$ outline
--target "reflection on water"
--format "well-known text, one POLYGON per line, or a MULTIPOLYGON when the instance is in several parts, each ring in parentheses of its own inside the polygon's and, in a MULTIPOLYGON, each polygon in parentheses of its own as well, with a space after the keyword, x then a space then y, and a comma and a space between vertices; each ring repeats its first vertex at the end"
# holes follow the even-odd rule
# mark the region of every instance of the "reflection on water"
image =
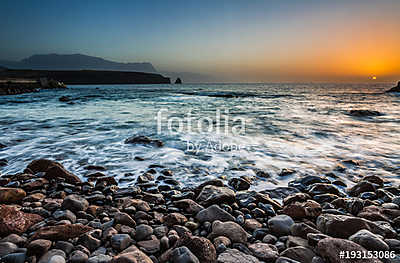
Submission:
POLYGON ((67 91, 43 91, 39 93, 0 97, 0 142, 9 146, 0 150, 0 158, 7 158, 9 165, 1 168, 2 174, 20 172, 31 160, 39 158, 52 158, 60 161, 70 170, 82 177, 87 173, 82 167, 86 164, 96 164, 108 167, 107 173, 120 179, 124 178, 124 184, 133 184, 136 177, 148 169, 150 164, 162 164, 173 170, 177 180, 187 185, 214 177, 225 176, 255 175, 255 171, 262 170, 272 174, 271 179, 258 179, 255 187, 261 189, 283 184, 297 176, 305 174, 322 175, 333 171, 345 181, 357 179, 359 175, 376 174, 396 179, 400 176, 400 95, 381 93, 391 85, 307 84, 229 84, 223 85, 159 85, 73 86, 67 91), (133 135, 144 135, 164 141, 165 146, 159 148, 150 146, 124 144, 124 140, 133 135), (175 134, 169 133, 167 117, 177 117, 170 123, 172 128, 178 129, 180 124, 177 118, 186 118, 189 111, 192 115, 192 133, 188 132, 186 121, 182 132, 175 134), (352 117, 347 113, 352 109, 367 109, 382 112, 383 116, 363 117, 352 117), (338 162, 347 159, 360 160, 360 166, 348 165, 345 173, 334 170, 338 162), (233 119, 239 117, 245 119, 245 132, 238 135, 232 134, 231 128, 239 123, 233 119), (211 126, 213 131, 199 134, 195 125, 200 118, 208 118, 212 123, 203 122, 203 130, 211 126), (162 125, 161 134, 157 134, 157 122, 155 118, 160 109, 164 109, 162 125), (293 176, 277 176, 283 168, 289 168, 297 171, 293 176), (58 98, 63 95, 71 97, 73 103, 59 102, 58 98), (229 128, 229 134, 215 132, 218 126, 223 131, 227 124, 229 128), (225 124, 225 110, 229 110, 229 121, 225 124), (222 113, 220 122, 216 116, 218 109, 222 113), (134 157, 142 157, 145 161, 137 161, 134 157))

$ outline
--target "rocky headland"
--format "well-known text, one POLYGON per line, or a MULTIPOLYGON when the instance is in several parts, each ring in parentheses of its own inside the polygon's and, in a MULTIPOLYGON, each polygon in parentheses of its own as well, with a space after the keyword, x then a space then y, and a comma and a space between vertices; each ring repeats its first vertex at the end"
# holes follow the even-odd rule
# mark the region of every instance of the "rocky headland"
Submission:
POLYGON ((387 91, 388 92, 400 92, 400 80, 397 85, 397 86, 394 87, 387 91))
POLYGON ((13 95, 26 93, 37 92, 43 89, 65 89, 67 88, 65 84, 61 82, 52 79, 48 80, 47 78, 41 78, 37 80, 21 79, 17 79, 0 81, 0 95, 13 95))
MULTIPOLYGON (((324 176, 305 176, 289 182, 288 186, 260 192, 249 190, 252 182, 248 177, 234 178, 227 182, 217 179, 207 181, 193 188, 184 188, 166 166, 154 165, 138 177, 135 185, 130 187, 119 187, 114 177, 108 176, 106 166, 88 165, 84 167, 89 173, 86 183, 65 168, 61 163, 49 160, 40 159, 30 162, 21 174, 5 174, 0 177, 0 252, 1 262, 78 263, 84 262, 97 263, 143 263, 162 262, 185 263, 205 263, 274 262, 278 263, 369 262, 399 262, 400 244, 399 236, 400 226, 400 190, 398 186, 376 175, 366 176, 350 188, 340 178, 330 179, 324 176), (369 251, 377 251, 381 258, 357 259, 342 258, 339 251, 355 251, 360 254, 369 251)), ((361 165, 353 160, 352 165, 361 165)), ((268 176, 265 172, 259 176, 268 176)))

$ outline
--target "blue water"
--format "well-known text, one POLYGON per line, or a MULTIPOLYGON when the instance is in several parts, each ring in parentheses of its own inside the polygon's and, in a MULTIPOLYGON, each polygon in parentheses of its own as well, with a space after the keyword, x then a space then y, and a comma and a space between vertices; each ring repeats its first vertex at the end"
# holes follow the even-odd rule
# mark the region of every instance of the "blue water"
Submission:
POLYGON ((271 178, 255 180, 254 188, 259 189, 271 188, 277 185, 284 185, 297 176, 308 174, 322 175, 332 172, 350 184, 363 175, 375 174, 398 181, 400 177, 400 95, 383 93, 391 84, 231 84, 199 85, 136 85, 72 86, 66 91, 42 91, 38 93, 0 97, 0 142, 9 146, 0 150, 0 158, 7 158, 9 165, 0 168, 2 174, 21 172, 32 159, 49 158, 62 162, 65 167, 84 179, 88 172, 82 168, 89 163, 107 166, 106 174, 125 179, 120 183, 126 185, 134 184, 137 176, 145 172, 152 163, 166 166, 183 185, 190 185, 215 177, 229 178, 243 175, 254 176, 259 169, 271 173, 271 178), (166 145, 160 148, 150 145, 132 145, 123 143, 125 139, 135 135, 143 135, 162 140, 166 145), (352 109, 366 109, 380 111, 383 116, 365 117, 352 117, 347 112, 352 109), (349 165, 343 173, 335 170, 336 164, 347 159, 360 160, 360 166, 349 165), (285 168, 296 170, 295 174, 282 177, 277 175, 285 168), (62 103, 57 99, 64 95, 71 97, 74 104, 62 103), (159 126, 155 118, 161 109, 163 118, 159 126), (192 127, 190 132, 186 117, 190 111, 192 127), (200 144, 200 151, 193 151, 193 143, 200 144), (202 128, 198 128, 198 120, 206 117, 210 118, 202 121, 202 128), (134 160, 136 156, 143 157, 144 161, 134 160), (241 117, 244 123, 233 119, 241 117), (233 134, 233 127, 239 132, 233 134), (219 110, 220 120, 216 116, 219 110))

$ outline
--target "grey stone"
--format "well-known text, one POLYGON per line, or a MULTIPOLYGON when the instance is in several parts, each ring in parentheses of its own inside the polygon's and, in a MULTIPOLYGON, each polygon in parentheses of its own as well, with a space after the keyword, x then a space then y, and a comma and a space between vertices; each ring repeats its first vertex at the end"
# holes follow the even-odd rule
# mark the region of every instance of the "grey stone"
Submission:
POLYGON ((289 235, 290 233, 291 226, 295 223, 294 222, 292 218, 286 215, 277 215, 279 216, 272 217, 272 218, 268 220, 268 224, 271 231, 274 235, 281 236, 289 235))
POLYGON ((188 247, 183 246, 174 249, 171 254, 171 259, 172 263, 200 263, 200 262, 196 256, 187 248, 188 247))

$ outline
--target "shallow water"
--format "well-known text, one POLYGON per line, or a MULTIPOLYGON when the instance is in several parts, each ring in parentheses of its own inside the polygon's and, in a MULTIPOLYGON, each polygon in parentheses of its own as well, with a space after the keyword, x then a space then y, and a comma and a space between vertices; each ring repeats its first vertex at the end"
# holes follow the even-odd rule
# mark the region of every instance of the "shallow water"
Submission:
POLYGON ((0 158, 7 158, 9 165, 0 168, 2 174, 21 172, 32 159, 51 158, 62 162, 67 168, 83 178, 89 173, 82 168, 88 163, 107 166, 106 174, 113 175, 126 185, 134 184, 137 176, 146 171, 151 164, 161 164, 172 170, 179 181, 184 185, 191 185, 208 179, 222 176, 231 177, 243 175, 254 176, 256 171, 262 170, 272 174, 270 179, 257 178, 254 188, 259 189, 271 188, 277 185, 286 185, 287 181, 305 174, 325 175, 331 171, 348 183, 363 175, 374 174, 400 181, 400 95, 382 93, 392 85, 382 84, 235 84, 199 85, 133 85, 71 86, 68 91, 43 91, 39 93, 0 97, 0 142, 9 146, 0 150, 0 158), (123 143, 125 139, 135 135, 144 135, 164 141, 166 146, 159 148, 148 145, 131 145, 123 143), (382 112, 383 116, 365 117, 352 117, 347 113, 353 109, 367 109, 382 112), (348 159, 360 160, 360 166, 348 166, 345 172, 335 171, 336 163, 348 159), (172 128, 178 129, 180 122, 170 117, 179 117, 184 130, 173 134, 168 127, 168 119, 172 128), (237 117, 243 118, 245 126, 240 134, 232 134, 232 128, 241 128, 237 117), (284 167, 296 170, 295 174, 282 177, 278 175, 284 167), (160 109, 164 109, 160 133, 156 117, 160 109), (75 104, 60 102, 58 98, 64 95, 70 96, 75 104), (201 149, 197 152, 187 147, 188 143, 200 143, 201 149), (187 113, 192 113, 192 131, 188 131, 187 113), (201 133, 197 120, 209 116, 211 123, 203 120, 201 133), (135 156, 144 157, 144 161, 133 160, 135 156), (226 146, 223 150, 218 148, 219 144, 226 146), (221 111, 220 122, 216 114, 221 111), (228 134, 224 134, 227 126, 228 134))

